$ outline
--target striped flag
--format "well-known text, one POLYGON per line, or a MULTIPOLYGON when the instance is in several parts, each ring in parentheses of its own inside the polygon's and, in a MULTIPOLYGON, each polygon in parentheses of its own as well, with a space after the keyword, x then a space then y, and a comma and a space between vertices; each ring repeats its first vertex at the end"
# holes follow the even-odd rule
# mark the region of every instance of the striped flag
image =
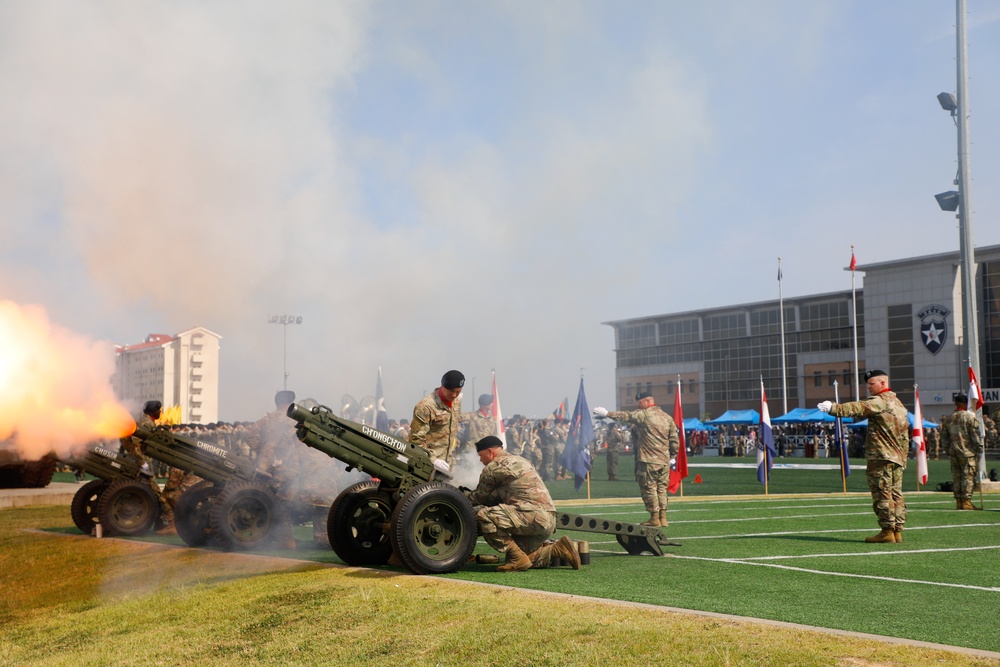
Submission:
POLYGON ((919 396, 919 392, 916 385, 914 385, 915 395, 914 426, 912 432, 912 439, 916 448, 917 468, 917 474, 919 485, 927 485, 928 473, 927 453, 924 439, 922 414, 919 396))
MULTIPOLYGON (((968 395, 969 399, 968 410, 976 415, 979 427, 981 441, 985 442, 985 427, 983 417, 983 413, 984 401, 974 369, 970 366, 968 369, 970 384, 968 395)), ((982 481, 987 478, 985 452, 985 445, 979 455, 977 475, 977 481, 982 481)))
POLYGON ((766 486, 776 453, 766 396, 762 379, 761 380, 761 402, 759 432, 757 440, 757 477, 760 483, 766 486))

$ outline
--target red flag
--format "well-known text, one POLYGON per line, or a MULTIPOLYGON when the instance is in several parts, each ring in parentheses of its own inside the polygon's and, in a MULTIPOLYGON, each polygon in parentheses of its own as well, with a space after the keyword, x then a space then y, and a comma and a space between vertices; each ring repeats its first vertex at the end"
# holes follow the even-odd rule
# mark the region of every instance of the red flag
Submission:
POLYGON ((495 371, 492 372, 492 394, 493 398, 492 409, 492 416, 496 424, 497 436, 503 443, 503 446, 506 450, 505 424, 504 426, 500 405, 496 382, 495 371))
MULTIPOLYGON (((980 436, 985 444, 985 427, 983 417, 983 408, 985 404, 976 374, 972 366, 969 365, 968 372, 970 382, 968 410, 974 413, 977 419, 980 436)), ((986 470, 985 445, 979 453, 977 471, 977 481, 983 481, 987 476, 986 470)))
POLYGON ((853 250, 853 246, 852 249, 852 254, 849 268, 852 272, 856 270, 857 263, 853 250))
POLYGON ((686 436, 684 428, 681 398, 681 382, 678 377, 673 417, 678 429, 679 441, 679 448, 676 456, 674 468, 670 471, 670 478, 668 484, 668 492, 672 493, 676 493, 679 488, 681 481, 689 476, 686 452, 686 436))
POLYGON ((912 439, 916 446, 917 468, 917 474, 919 485, 927 485, 928 475, 927 453, 924 438, 922 422, 922 414, 918 390, 915 384, 915 398, 914 425, 912 431, 912 439))
POLYGON ((977 378, 973 368, 970 366, 968 370, 970 383, 969 398, 974 400, 970 400, 969 406, 973 409, 969 410, 974 412, 982 409, 985 405, 977 378))

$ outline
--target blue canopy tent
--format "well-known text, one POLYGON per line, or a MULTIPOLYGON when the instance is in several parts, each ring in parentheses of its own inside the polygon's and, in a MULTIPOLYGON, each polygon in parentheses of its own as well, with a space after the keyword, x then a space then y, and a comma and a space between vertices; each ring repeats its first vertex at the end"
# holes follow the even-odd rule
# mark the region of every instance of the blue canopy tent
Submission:
MULTIPOLYGON (((835 422, 836 418, 815 408, 811 409, 805 408, 795 408, 786 414, 771 420, 772 424, 797 424, 818 422, 829 423, 835 422)), ((843 418, 843 422, 850 422, 851 418, 843 418)))
MULTIPOLYGON (((850 428, 863 428, 867 426, 867 419, 861 421, 846 425, 850 428)), ((923 428, 935 428, 941 425, 940 424, 928 421, 929 420, 922 420, 923 428)), ((915 423, 915 414, 908 412, 908 419, 911 430, 915 423)))
POLYGON ((683 425, 686 432, 693 431, 700 431, 709 430, 709 427, 707 426, 697 418, 689 418, 683 420, 683 425))
POLYGON ((716 426, 721 425, 748 424, 758 424, 760 421, 760 414, 755 410, 728 410, 719 417, 709 421, 705 424, 716 426))

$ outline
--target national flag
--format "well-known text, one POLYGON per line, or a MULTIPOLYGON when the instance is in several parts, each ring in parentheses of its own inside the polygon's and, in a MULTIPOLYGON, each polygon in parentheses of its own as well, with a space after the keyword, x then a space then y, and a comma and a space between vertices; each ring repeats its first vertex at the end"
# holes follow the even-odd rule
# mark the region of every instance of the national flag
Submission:
POLYGON ((850 467, 848 455, 848 442, 841 417, 837 417, 835 423, 835 436, 839 451, 843 473, 845 477, 850 475, 850 467))
POLYGON ((914 388, 915 393, 914 426, 912 432, 912 439, 915 445, 917 462, 917 474, 919 485, 926 485, 928 478, 928 469, 926 445, 924 439, 922 413, 919 396, 919 392, 915 384, 914 388))
POLYGON ((376 389, 376 413, 375 428, 380 431, 388 432, 389 428, 387 413, 385 406, 381 370, 379 365, 378 370, 376 389))
POLYGON ((761 380, 761 403, 759 429, 759 435, 757 439, 757 475, 759 482, 766 485, 773 463, 773 459, 776 453, 766 396, 762 379, 761 380))
POLYGON ((681 395, 681 382, 679 377, 677 383, 677 390, 675 393, 675 401, 673 418, 678 428, 679 446, 678 452, 676 456, 674 468, 670 471, 670 478, 668 484, 668 491, 672 493, 676 493, 680 485, 681 481, 689 475, 688 470, 686 450, 686 436, 684 428, 681 395))
MULTIPOLYGON (((968 395, 969 400, 968 405, 968 409, 976 415, 979 427, 980 437, 981 441, 985 442, 985 427, 982 410, 985 404, 974 369, 970 366, 968 369, 970 384, 968 395)), ((985 445, 979 455, 977 475, 977 481, 981 482, 987 478, 985 452, 985 445)))
POLYGON ((568 402, 568 397, 562 401, 552 413, 552 417, 557 420, 566 419, 566 409, 568 402))
POLYGON ((782 270, 779 262, 777 277, 778 282, 781 282, 782 278, 782 270))
POLYGON ((502 416, 497 388, 495 371, 492 372, 492 394, 493 398, 492 409, 492 416, 496 425, 496 435, 503 443, 504 450, 506 448, 505 427, 502 416))
POLYGON ((852 249, 850 265, 849 267, 852 272, 856 270, 857 264, 857 263, 853 249, 852 245, 852 249))
POLYGON ((590 447, 595 438, 591 414, 585 395, 583 378, 581 378, 578 395, 565 447, 559 459, 560 465, 574 473, 575 490, 578 490, 589 473, 591 465, 590 447))

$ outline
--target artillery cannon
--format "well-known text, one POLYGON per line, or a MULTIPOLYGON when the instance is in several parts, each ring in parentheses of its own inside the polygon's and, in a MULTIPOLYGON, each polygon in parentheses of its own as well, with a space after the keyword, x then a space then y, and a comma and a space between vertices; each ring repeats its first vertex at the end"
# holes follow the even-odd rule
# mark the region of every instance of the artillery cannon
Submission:
MULTIPOLYGON (((467 562, 475 547, 478 529, 472 505, 461 490, 450 484, 451 476, 436 467, 426 450, 369 427, 336 416, 328 407, 318 406, 308 409, 292 403, 286 412, 297 424, 296 435, 304 443, 376 479, 355 484, 341 492, 332 503, 328 516, 328 536, 334 552, 349 566, 385 565, 394 551, 411 572, 419 574, 437 574, 457 571, 467 562)), ((663 535, 659 528, 566 513, 557 512, 557 526, 565 530, 614 534, 629 554, 647 552, 662 556, 663 535)))
POLYGON ((287 511, 274 493, 271 476, 257 471, 252 461, 247 457, 235 454, 218 445, 173 433, 166 427, 160 426, 153 429, 138 427, 132 436, 142 441, 143 453, 171 466, 201 477, 204 481, 193 486, 181 495, 174 509, 174 524, 179 536, 190 546, 203 546, 215 543, 228 550, 252 549, 270 544, 279 523, 287 520, 287 511))
POLYGON ((142 470, 142 463, 139 459, 101 443, 93 444, 83 456, 63 459, 65 463, 97 478, 89 481, 78 490, 71 503, 71 515, 75 525, 86 534, 90 534, 97 524, 101 525, 103 533, 109 536, 136 536, 148 533, 160 516, 159 499, 150 482, 153 473, 142 470))

